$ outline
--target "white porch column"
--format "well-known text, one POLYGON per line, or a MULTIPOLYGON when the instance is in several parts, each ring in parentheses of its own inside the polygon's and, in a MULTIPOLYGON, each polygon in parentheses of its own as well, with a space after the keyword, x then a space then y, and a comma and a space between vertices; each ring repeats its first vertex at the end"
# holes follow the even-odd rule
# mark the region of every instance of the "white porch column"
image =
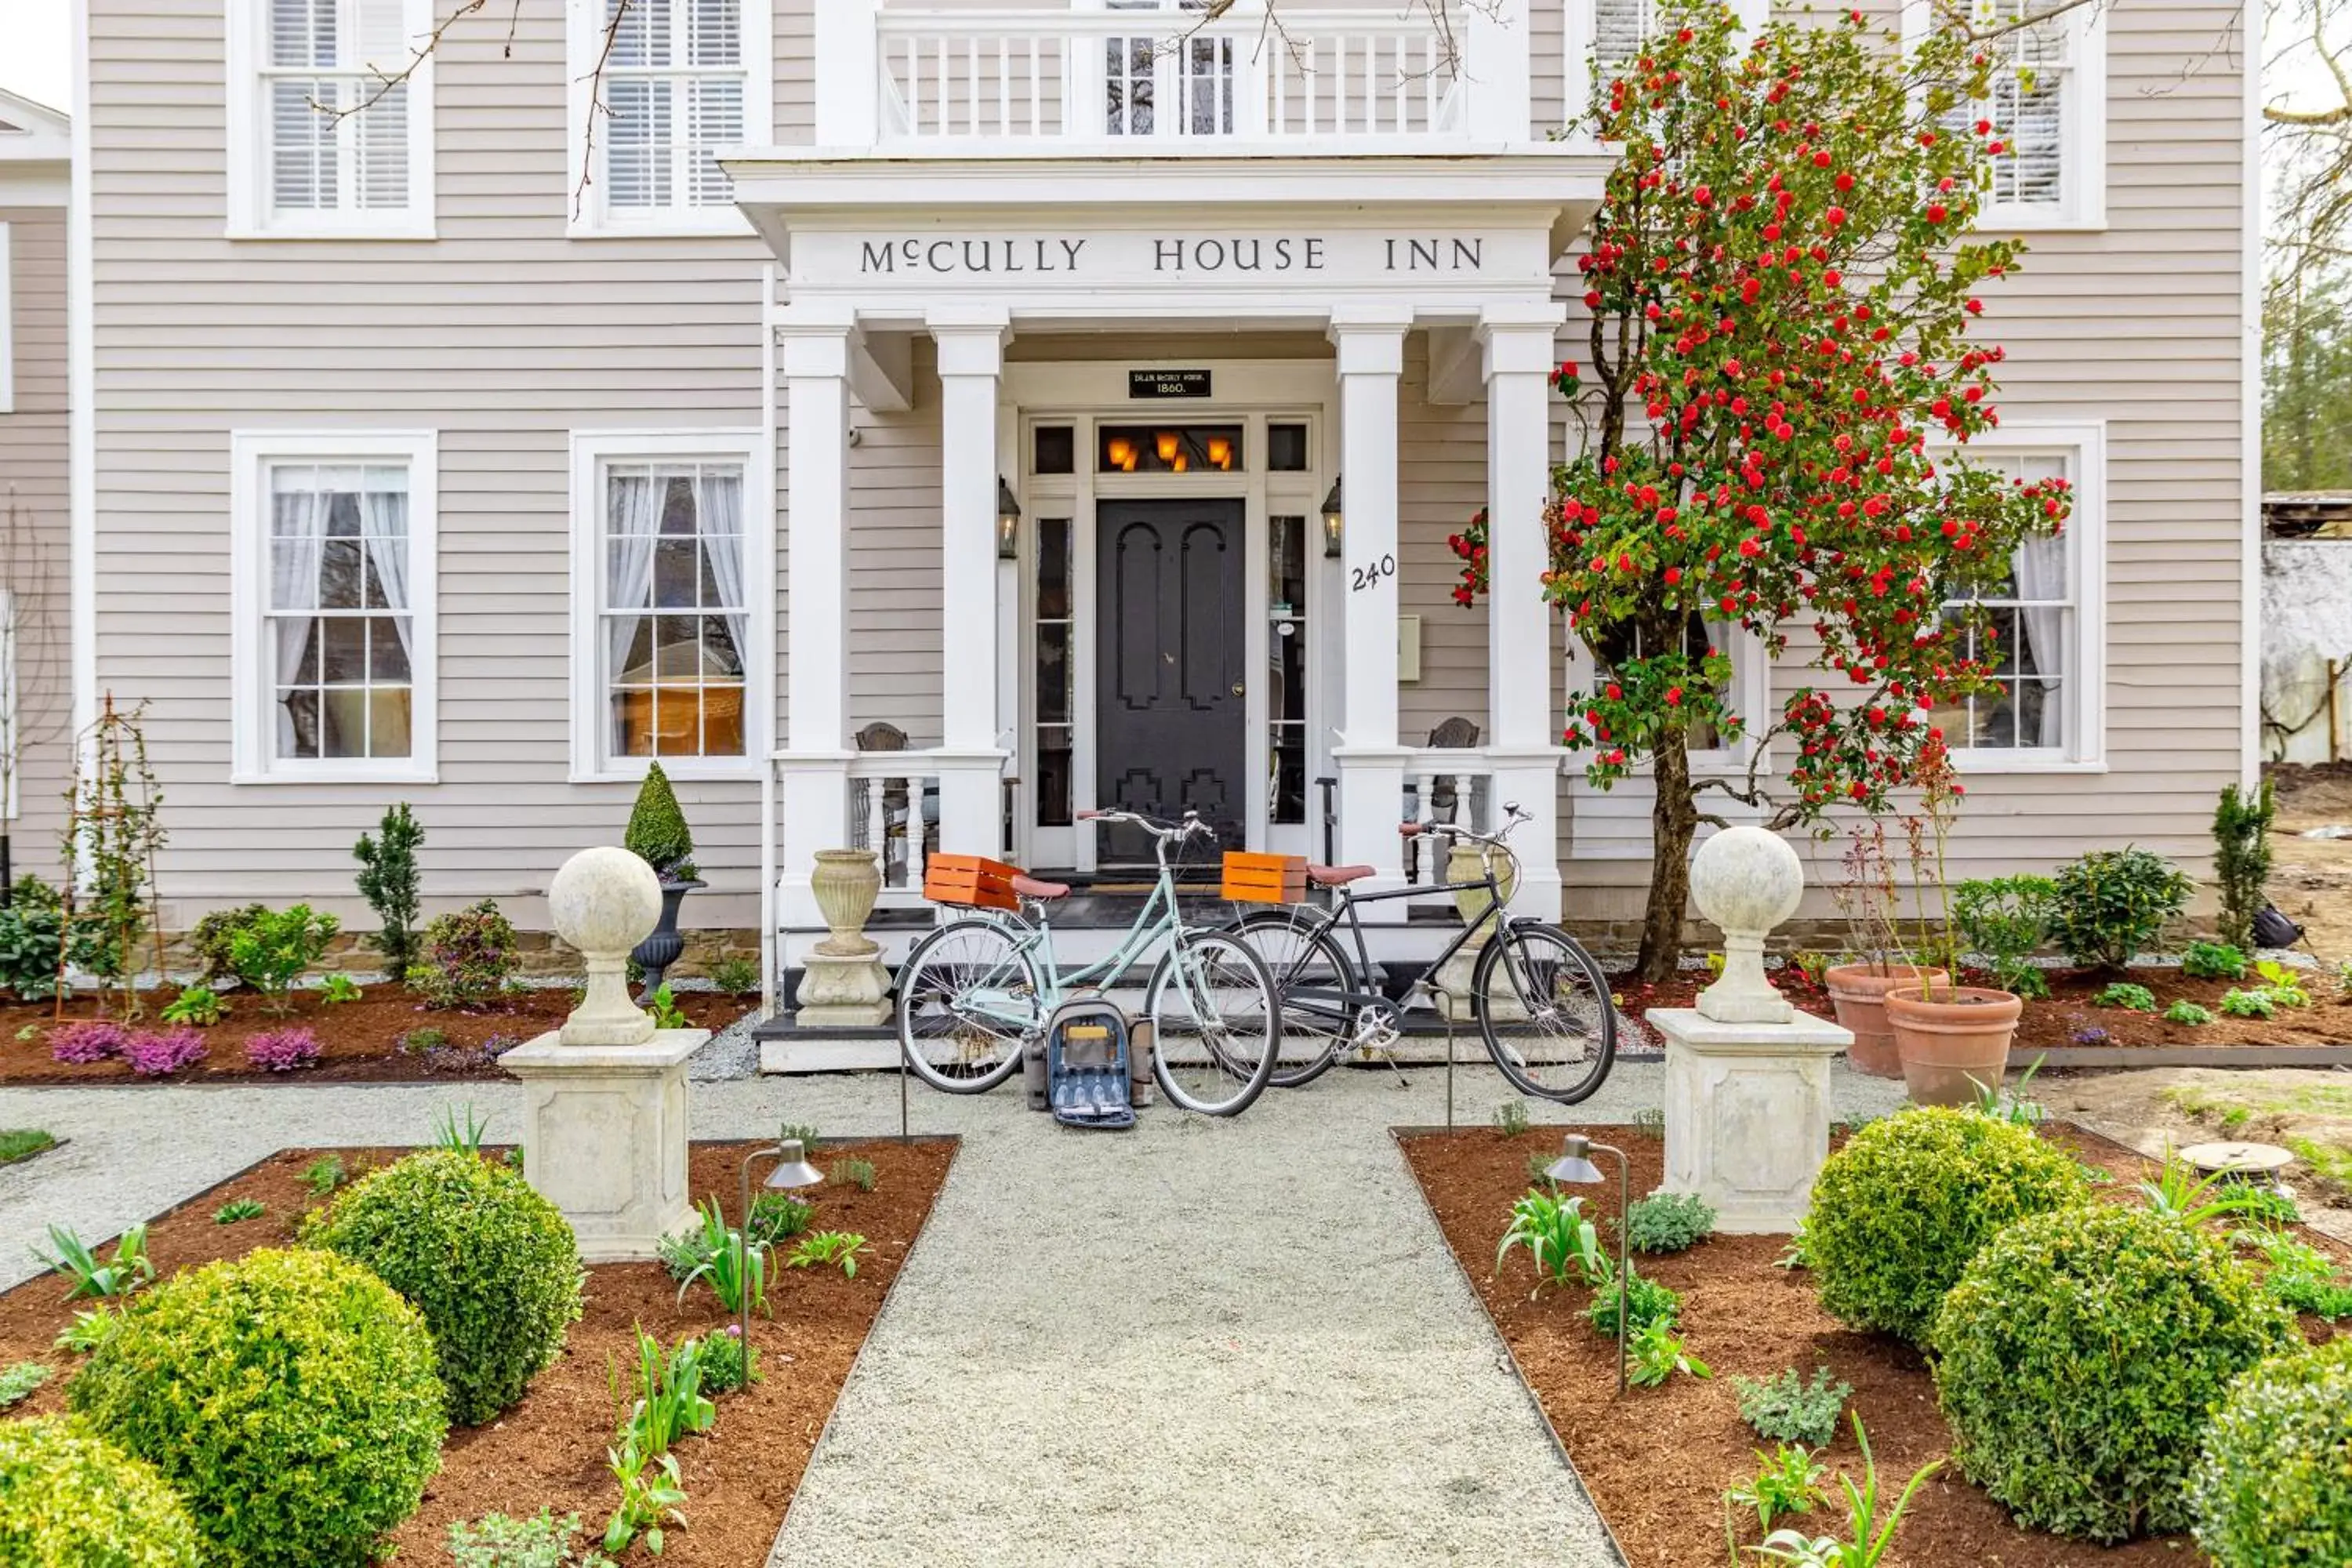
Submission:
POLYGON ((879 138, 880 65, 877 26, 879 0, 824 0, 814 6, 814 57, 816 60, 814 116, 816 146, 826 148, 858 149, 872 147, 879 138))
POLYGON ((1549 606, 1540 595, 1539 579, 1549 562, 1543 515, 1549 488, 1550 442, 1548 378, 1556 363, 1556 335, 1565 318, 1564 306, 1544 303, 1486 309, 1478 326, 1487 397, 1489 624, 1489 746, 1496 802, 1519 804, 1533 818, 1513 835, 1523 861, 1523 876, 1512 906, 1514 913, 1556 921, 1562 911, 1562 887, 1558 858, 1560 749, 1556 745, 1549 606))
POLYGON ((816 850, 848 847, 848 736, 846 529, 848 519, 848 365, 855 321, 845 314, 794 306, 781 313, 777 329, 785 382, 787 666, 786 746, 778 760, 780 812, 778 920, 786 930, 823 927, 811 889, 816 850))
POLYGON ((999 717, 996 528, 998 405, 1003 346, 1009 336, 1009 318, 1003 310, 941 309, 929 311, 926 321, 937 342, 942 400, 943 673, 940 845, 942 852, 1002 856, 1002 781, 1005 758, 999 717))
MULTIPOLYGON (((1336 349, 1340 401, 1345 661, 1342 711, 1333 757, 1339 771, 1339 856, 1343 863, 1370 864, 1379 869, 1365 890, 1402 886, 1402 821, 1405 755, 1398 733, 1399 593, 1399 390, 1404 334, 1412 324, 1409 310, 1335 311, 1328 331, 1336 349)), ((1367 907, 1365 918, 1402 921, 1408 900, 1367 907)))
POLYGON ((1465 8, 1462 17, 1465 31, 1464 56, 1468 132, 1478 142, 1524 142, 1532 139, 1532 43, 1528 0, 1489 0, 1465 8))

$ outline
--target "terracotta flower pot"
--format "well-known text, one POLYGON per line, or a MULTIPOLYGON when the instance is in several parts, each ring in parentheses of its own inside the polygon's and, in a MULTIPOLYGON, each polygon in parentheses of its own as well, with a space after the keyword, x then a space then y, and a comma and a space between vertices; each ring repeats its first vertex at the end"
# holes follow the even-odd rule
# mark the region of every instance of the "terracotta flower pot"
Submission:
POLYGON ((1885 1012, 1896 1040, 1910 1099, 1921 1105, 1960 1106, 1975 1101, 1979 1085, 1997 1086, 2002 1081, 2023 1001, 2012 993, 1988 988, 1939 984, 1931 991, 1917 985, 1888 991, 1884 997, 1885 1012))
POLYGON ((1855 1070, 1870 1076, 1891 1079, 1903 1076, 1901 1059, 1881 1001, 1888 990, 1934 982, 1948 983, 1950 977, 1942 970, 1906 964, 1860 963, 1831 967, 1824 974, 1824 984, 1832 1000, 1837 1022, 1854 1035, 1848 1059, 1855 1070))

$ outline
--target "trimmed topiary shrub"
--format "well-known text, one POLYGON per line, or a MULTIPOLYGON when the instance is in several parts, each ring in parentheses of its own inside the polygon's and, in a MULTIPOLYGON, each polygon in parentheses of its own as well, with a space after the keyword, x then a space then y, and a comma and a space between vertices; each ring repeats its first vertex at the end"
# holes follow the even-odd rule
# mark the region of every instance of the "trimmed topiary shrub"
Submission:
POLYGON ((2262 1364, 2235 1382, 2206 1431, 2203 1451, 2190 1477, 2189 1497, 2197 1539, 2221 1568, 2300 1568, 2305 1564, 2352 1563, 2352 1341, 2340 1340, 2262 1364))
POLYGON ((692 835, 667 776, 657 761, 649 763, 625 830, 624 847, 647 862, 663 880, 692 879, 695 876, 692 835))
POLYGON ((559 1211, 511 1168, 452 1150, 435 1150, 406 1157, 346 1189, 305 1228, 304 1240, 365 1265, 417 1309, 434 1337, 452 1421, 468 1426, 488 1420, 520 1398, 531 1378, 553 1361, 583 1308, 583 1279, 574 1234, 559 1211))
POLYGON ((61 1416, 0 1423, 0 1561, 16 1568, 201 1568, 200 1540, 182 1501, 152 1468, 61 1416))
POLYGON ((125 1318, 68 1389, 68 1405, 95 1432, 152 1465, 186 1502, 210 1568, 359 1568, 374 1561, 381 1537, 415 1511, 436 1468, 446 1424, 433 1342, 420 1314, 366 1268, 325 1251, 264 1249, 174 1277, 125 1318))
POLYGON ((2027 1129, 1969 1110, 1917 1107, 1866 1125, 1829 1159, 1816 1183, 1804 1236, 1824 1309, 1857 1328, 1887 1331, 1916 1342, 1923 1340, 1945 1295, 1980 1247, 1997 1231, 2018 1219, 2082 1203, 2090 1184, 2076 1162, 2027 1129))
POLYGON ((1935 1376, 1959 1469, 2027 1527, 2092 1542, 2114 1542, 2188 1525, 2186 1479, 2213 1411, 2232 1378, 2297 1342, 2293 1319, 2213 1235, 2137 1206, 2101 1204, 2032 1217, 2002 1230, 1978 1254, 1947 1298, 1932 1333, 1935 1376))

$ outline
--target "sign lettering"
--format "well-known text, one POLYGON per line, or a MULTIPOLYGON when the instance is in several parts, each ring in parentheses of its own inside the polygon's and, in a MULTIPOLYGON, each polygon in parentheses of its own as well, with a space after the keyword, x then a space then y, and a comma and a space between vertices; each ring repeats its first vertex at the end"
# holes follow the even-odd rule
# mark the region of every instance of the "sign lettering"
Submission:
POLYGON ((1131 399, 1181 399, 1212 397, 1212 372, 1204 369, 1160 370, 1131 369, 1129 373, 1129 394, 1131 399))

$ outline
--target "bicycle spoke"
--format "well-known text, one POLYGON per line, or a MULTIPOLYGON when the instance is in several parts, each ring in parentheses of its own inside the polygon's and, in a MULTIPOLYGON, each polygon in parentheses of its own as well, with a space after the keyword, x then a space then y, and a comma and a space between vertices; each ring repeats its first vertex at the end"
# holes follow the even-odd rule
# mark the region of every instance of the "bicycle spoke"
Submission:
POLYGON ((1614 1058, 1614 1017, 1604 978, 1585 952, 1563 934, 1549 927, 1522 926, 1496 940, 1475 971, 1474 1004, 1488 1049, 1501 1070, 1523 1092, 1561 1103, 1587 1098, 1605 1077, 1614 1058))
POLYGON ((1159 1081, 1170 1099, 1184 1108, 1212 1114, 1234 1114, 1254 1100, 1271 1074, 1277 1037, 1276 996, 1260 959, 1232 937, 1219 933, 1196 935, 1174 942, 1151 982, 1150 996, 1159 1081))
POLYGON ((983 921, 961 921, 940 929, 916 949, 899 975, 898 1032, 908 1065, 919 1077, 950 1092, 971 1092, 993 1087, 1018 1068, 1024 1041, 1037 1027, 1040 1001, 1033 966, 1025 951, 1002 928, 983 921))

